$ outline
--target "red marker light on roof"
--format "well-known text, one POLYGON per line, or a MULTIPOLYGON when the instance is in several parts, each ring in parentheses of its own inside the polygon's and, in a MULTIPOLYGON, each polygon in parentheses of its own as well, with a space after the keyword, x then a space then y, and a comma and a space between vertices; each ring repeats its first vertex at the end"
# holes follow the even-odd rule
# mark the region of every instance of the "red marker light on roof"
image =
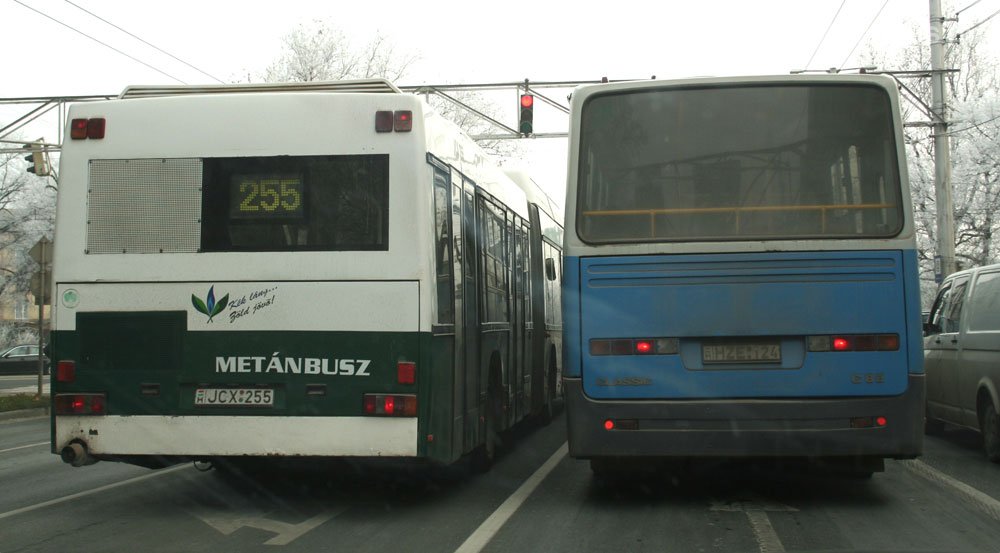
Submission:
POLYGON ((887 421, 886 417, 882 416, 880 416, 875 419, 876 425, 880 427, 884 427, 887 425, 887 421))
POLYGON ((105 132, 106 122, 104 118, 92 118, 87 121, 87 138, 92 139, 103 139, 105 136, 105 132))
POLYGON ((88 124, 88 120, 83 118, 78 118, 71 121, 70 135, 72 139, 87 139, 88 124))
POLYGON ((400 110, 394 112, 395 119, 394 124, 394 130, 397 132, 408 132, 412 130, 412 112, 408 110, 400 110))
POLYGON ((850 340, 846 338, 842 337, 833 337, 833 349, 837 351, 848 351, 851 347, 850 340))
POLYGON ((635 349, 636 353, 641 354, 651 353, 653 349, 653 344, 651 341, 642 340, 635 342, 635 349))
POLYGON ((613 420, 609 419, 607 419, 604 423, 604 428, 609 431, 613 429, 614 429, 615 425, 613 420))

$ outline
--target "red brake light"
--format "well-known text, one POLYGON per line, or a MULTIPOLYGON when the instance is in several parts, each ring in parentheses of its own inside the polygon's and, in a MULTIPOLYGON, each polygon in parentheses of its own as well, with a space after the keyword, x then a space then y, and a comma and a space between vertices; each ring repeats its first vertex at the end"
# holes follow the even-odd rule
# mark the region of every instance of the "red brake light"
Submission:
POLYGON ((899 337, 895 334, 890 334, 886 335, 878 335, 878 350, 883 351, 895 351, 899 349, 899 337))
POLYGON ((412 130, 412 111, 408 110, 400 110, 394 112, 395 121, 394 124, 394 130, 397 132, 408 132, 412 130))
POLYGON ((104 118, 92 118, 87 121, 87 138, 92 139, 103 139, 105 136, 105 125, 106 123, 104 118))
POLYGON ((71 121, 70 135, 72 139, 86 139, 88 131, 88 120, 83 118, 78 118, 71 121))
POLYGON ((875 419, 876 424, 880 427, 884 427, 887 425, 887 421, 886 417, 882 416, 880 416, 875 419))
POLYGON ((604 423, 604 428, 609 431, 613 429, 615 425, 613 420, 609 419, 607 419, 604 423))
POLYGON ((75 361, 69 360, 60 360, 57 364, 56 378, 57 382, 71 383, 75 381, 75 361))
POLYGON ((847 351, 851 349, 851 343, 849 339, 845 337, 834 337, 832 342, 833 344, 833 349, 836 351, 847 351))
POLYGON ((413 394, 365 394, 363 397, 363 410, 365 415, 414 417, 417 416, 417 396, 413 394))
POLYGON ((415 380, 416 362, 401 361, 397 363, 397 382, 400 384, 414 384, 415 380))
POLYGON ((376 111, 375 128, 376 132, 391 132, 393 129, 393 111, 376 111))
POLYGON ((106 414, 106 398, 105 394, 59 394, 55 396, 55 413, 58 415, 102 415, 106 414))

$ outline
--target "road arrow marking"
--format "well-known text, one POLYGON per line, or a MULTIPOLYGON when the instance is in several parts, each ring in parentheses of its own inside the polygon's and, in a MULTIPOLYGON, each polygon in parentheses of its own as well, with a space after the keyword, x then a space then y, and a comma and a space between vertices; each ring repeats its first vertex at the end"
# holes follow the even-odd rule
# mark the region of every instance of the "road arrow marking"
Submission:
POLYGON ((228 536, 240 528, 247 527, 255 528, 276 534, 276 536, 265 542, 264 545, 286 545, 345 511, 347 507, 334 510, 324 511, 298 524, 288 523, 267 518, 262 515, 258 516, 241 514, 228 516, 224 514, 201 512, 192 514, 224 535, 228 536))

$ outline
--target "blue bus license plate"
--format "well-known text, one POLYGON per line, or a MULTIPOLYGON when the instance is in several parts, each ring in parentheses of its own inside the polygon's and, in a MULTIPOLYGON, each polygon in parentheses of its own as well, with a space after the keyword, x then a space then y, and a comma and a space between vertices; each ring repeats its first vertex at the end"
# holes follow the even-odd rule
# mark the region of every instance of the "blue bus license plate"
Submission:
POLYGON ((726 344, 702 345, 702 359, 704 364, 721 363, 779 363, 781 359, 781 348, 779 343, 730 343, 726 344))

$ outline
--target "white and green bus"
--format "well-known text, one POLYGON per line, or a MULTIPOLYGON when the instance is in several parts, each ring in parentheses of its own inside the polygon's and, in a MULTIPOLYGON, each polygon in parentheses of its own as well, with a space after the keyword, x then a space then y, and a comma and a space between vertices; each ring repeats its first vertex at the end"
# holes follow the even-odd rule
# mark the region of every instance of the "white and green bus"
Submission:
POLYGON ((379 80, 297 84, 127 88, 118 99, 73 105, 61 159, 54 269, 52 451, 77 466, 105 459, 154 467, 182 461, 253 457, 417 458, 448 464, 469 454, 489 466, 501 432, 530 417, 548 419, 560 380, 561 324, 559 311, 561 211, 529 177, 500 169, 472 140, 417 98, 379 80))

